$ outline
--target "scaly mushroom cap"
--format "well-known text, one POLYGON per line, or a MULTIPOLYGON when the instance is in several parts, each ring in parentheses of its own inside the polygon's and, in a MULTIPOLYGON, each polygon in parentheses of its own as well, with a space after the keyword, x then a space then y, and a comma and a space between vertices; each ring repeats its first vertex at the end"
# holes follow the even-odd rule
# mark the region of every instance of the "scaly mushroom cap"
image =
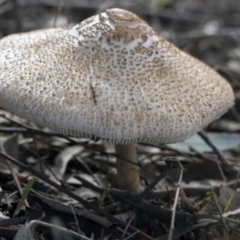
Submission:
POLYGON ((0 105, 6 109, 29 120, 48 127, 57 132, 78 137, 98 137, 116 143, 128 143, 141 141, 149 142, 172 143, 185 140, 203 128, 210 122, 224 113, 234 104, 234 97, 232 88, 219 74, 205 64, 183 52, 157 34, 154 30, 141 19, 131 12, 120 9, 111 9, 90 18, 71 28, 48 29, 13 35, 6 37, 0 41, 0 105))

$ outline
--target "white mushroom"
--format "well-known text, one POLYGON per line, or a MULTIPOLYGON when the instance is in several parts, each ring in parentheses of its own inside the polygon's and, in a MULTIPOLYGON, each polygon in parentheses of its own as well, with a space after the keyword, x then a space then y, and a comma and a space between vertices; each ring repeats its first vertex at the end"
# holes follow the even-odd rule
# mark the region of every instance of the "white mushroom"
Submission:
MULTIPOLYGON (((48 127, 57 132, 76 137, 98 137, 105 141, 116 144, 116 151, 120 156, 137 164, 135 143, 141 142, 173 143, 183 141, 202 129, 212 121, 227 111, 234 104, 234 97, 232 89, 228 82, 212 69, 195 58, 180 50, 157 34, 148 24, 131 12, 120 9, 109 9, 104 12, 87 19, 72 28, 66 28, 48 29, 13 35, 3 38, 0 42, 0 106, 22 117, 48 127)), ((117 158, 117 164, 119 187, 137 192, 140 188, 139 170, 137 166, 117 158)))

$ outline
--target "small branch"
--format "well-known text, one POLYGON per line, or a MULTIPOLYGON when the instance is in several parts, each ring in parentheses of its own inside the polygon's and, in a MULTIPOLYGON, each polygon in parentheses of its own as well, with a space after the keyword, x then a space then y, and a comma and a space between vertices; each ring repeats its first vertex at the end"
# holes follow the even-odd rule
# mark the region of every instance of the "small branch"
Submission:
MULTIPOLYGON (((109 194, 119 198, 123 201, 129 204, 133 207, 142 211, 152 217, 160 221, 169 222, 170 224, 171 219, 170 215, 172 214, 172 210, 163 209, 156 205, 150 204, 144 201, 140 202, 142 203, 137 203, 139 202, 134 200, 138 199, 138 195, 134 193, 131 193, 127 191, 116 189, 109 189, 109 194)), ((214 221, 221 221, 221 219, 218 215, 202 214, 190 214, 183 212, 176 211, 176 215, 177 219, 178 220, 182 222, 188 219, 193 222, 197 222, 198 220, 208 218, 213 220, 214 221)), ((102 193, 103 189, 99 187, 94 185, 85 179, 78 176, 75 176, 75 178, 79 179, 85 187, 89 188, 97 192, 102 193)), ((229 213, 224 214, 224 217, 225 221, 232 223, 238 224, 240 227, 240 221, 233 219, 227 218, 227 216, 231 213, 227 212, 229 213)), ((154 192, 154 195, 150 197, 152 198, 161 198, 162 194, 158 194, 158 191, 156 196, 154 192)), ((237 183, 236 182, 235 180, 228 185, 226 186, 231 186, 237 183)), ((203 190, 208 192, 209 188, 209 187, 205 189, 203 190)), ((238 208, 236 214, 239 214, 240 210, 238 208)), ((172 193, 173 195, 175 191, 173 191, 172 193)), ((151 191, 150 194, 152 194, 151 191)))
POLYGON ((74 217, 75 223, 77 230, 77 232, 80 234, 83 232, 81 231, 79 225, 80 227, 76 213, 73 206, 71 205, 73 204, 69 204, 70 207, 74 217))
POLYGON ((58 27, 56 25, 58 17, 59 17, 63 10, 64 4, 64 0, 61 0, 59 5, 57 9, 57 11, 55 15, 53 24, 53 28, 54 28, 58 27))
POLYGON ((167 162, 167 164, 164 169, 162 173, 157 177, 154 180, 143 192, 139 194, 139 199, 143 199, 144 198, 148 195, 150 191, 152 191, 154 187, 155 187, 157 183, 165 177, 166 177, 166 176, 171 168, 172 168, 172 164, 171 162, 167 162))
POLYGON ((52 228, 53 230, 61 232, 63 235, 63 233, 74 237, 74 238, 78 238, 84 240, 90 240, 92 239, 88 238, 82 234, 77 233, 74 231, 64 228, 60 226, 45 222, 37 220, 32 220, 27 224, 27 228, 31 228, 32 232, 36 226, 39 225, 44 226, 42 227, 52 228))
POLYGON ((133 214, 133 215, 129 221, 128 222, 121 237, 121 240, 122 240, 126 239, 124 238, 126 233, 128 229, 128 228, 132 222, 135 216, 135 214, 133 214))
POLYGON ((225 158, 222 152, 218 149, 216 145, 212 142, 204 131, 202 131, 198 133, 201 138, 207 143, 209 147, 211 147, 213 151, 218 157, 221 162, 222 162, 223 166, 224 166, 231 170, 235 170, 234 169, 228 162, 225 158))
POLYGON ((229 232, 228 226, 227 225, 222 215, 222 214, 219 204, 218 204, 216 196, 213 189, 211 187, 211 191, 213 198, 214 202, 215 202, 217 209, 219 213, 219 215, 221 218, 223 224, 227 232, 229 232))
POLYGON ((76 159, 83 167, 91 176, 95 182, 96 182, 98 186, 101 186, 101 184, 98 180, 94 175, 94 174, 89 166, 86 161, 85 161, 78 156, 77 155, 76 159))
MULTIPOLYGON (((5 160, 11 173, 11 174, 16 185, 19 193, 22 199, 23 196, 23 191, 21 187, 21 184, 20 184, 18 179, 12 167, 11 162, 6 159, 7 160, 5 160)), ((24 201, 24 203, 26 207, 30 207, 29 203, 28 202, 26 198, 24 201)), ((0 148, 3 153, 7 153, 6 152, 3 145, 1 144, 0 148)))
POLYGON ((210 158, 206 158, 204 155, 204 154, 194 147, 190 147, 190 149, 196 153, 202 158, 209 161, 216 163, 219 170, 220 174, 222 178, 225 183, 227 182, 227 180, 221 166, 222 164, 222 162, 218 160, 213 160, 210 158))
POLYGON ((175 198, 172 210, 172 214, 170 230, 168 238, 168 240, 172 240, 173 238, 173 234, 175 222, 176 210, 179 196, 180 190, 180 185, 182 181, 183 173, 184 169, 180 161, 178 161, 179 166, 180 170, 179 180, 178 180, 176 192, 175 198))
MULTIPOLYGON (((79 196, 75 194, 68 189, 64 187, 59 185, 43 175, 30 167, 27 166, 16 160, 2 151, 0 151, 0 155, 19 167, 35 176, 56 189, 61 192, 64 193, 70 197, 74 199, 80 203, 85 207, 88 209, 92 209, 97 213, 101 215, 106 217, 115 223, 125 228, 127 224, 112 215, 106 212, 94 205, 88 202, 79 196)), ((130 225, 129 228, 132 232, 138 232, 137 234, 146 240, 153 240, 153 238, 136 228, 130 225)))

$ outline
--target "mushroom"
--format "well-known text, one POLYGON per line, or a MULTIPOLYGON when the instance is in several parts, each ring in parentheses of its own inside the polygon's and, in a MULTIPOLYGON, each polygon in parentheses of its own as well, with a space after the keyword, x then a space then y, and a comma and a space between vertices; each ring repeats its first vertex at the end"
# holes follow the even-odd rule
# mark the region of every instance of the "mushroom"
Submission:
POLYGON ((121 9, 109 9, 104 12, 89 18, 70 28, 46 29, 7 36, 0 41, 0 106, 22 117, 60 133, 76 137, 98 138, 116 145, 117 160, 118 182, 120 188, 135 192, 140 191, 141 187, 137 163, 136 142, 174 143, 183 141, 202 129, 212 121, 226 112, 234 103, 234 95, 231 87, 227 81, 207 65, 179 49, 157 34, 147 23, 131 12, 121 9))

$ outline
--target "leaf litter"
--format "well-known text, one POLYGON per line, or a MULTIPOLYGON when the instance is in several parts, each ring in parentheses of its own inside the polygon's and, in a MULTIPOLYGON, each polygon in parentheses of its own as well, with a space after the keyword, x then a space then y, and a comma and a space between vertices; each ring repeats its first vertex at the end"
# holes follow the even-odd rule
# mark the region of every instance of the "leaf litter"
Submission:
POLYGON ((134 1, 96 1, 69 1, 66 6, 63 1, 37 1, 15 0, 7 1, 1 0, 0 5, 0 37, 16 32, 48 27, 52 24, 56 26, 76 23, 97 12, 109 7, 119 7, 126 8, 139 14, 155 27, 157 31, 184 50, 213 66, 232 84, 236 95, 236 106, 220 119, 210 124, 206 130, 209 141, 197 135, 185 142, 173 145, 138 144, 138 155, 141 168, 141 178, 146 190, 141 194, 136 194, 117 189, 115 175, 115 155, 111 146, 86 139, 74 139, 51 132, 1 110, 0 127, 0 141, 1 147, 0 166, 0 239, 130 239, 226 239, 235 240, 240 238, 240 203, 239 180, 240 132, 239 101, 240 97, 239 52, 239 40, 240 4, 234 0, 226 1, 211 0, 207 2, 183 0, 175 1, 166 1, 156 0, 151 2, 138 0, 134 1), (17 159, 22 165, 15 165, 12 159, 17 159), (179 171, 178 162, 184 167, 179 171), (6 154, 13 158, 5 158, 6 154))

